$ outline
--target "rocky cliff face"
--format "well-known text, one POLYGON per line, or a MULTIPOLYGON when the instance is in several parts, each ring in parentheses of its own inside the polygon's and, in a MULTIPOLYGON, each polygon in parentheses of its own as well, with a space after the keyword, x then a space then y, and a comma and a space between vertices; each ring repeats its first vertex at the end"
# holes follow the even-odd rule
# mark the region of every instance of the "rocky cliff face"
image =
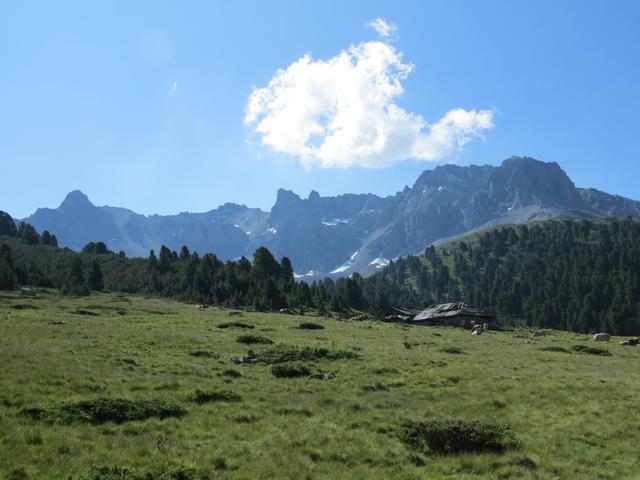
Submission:
POLYGON ((230 203, 205 213, 185 213, 169 216, 144 216, 123 208, 94 206, 80 191, 71 192, 57 209, 40 209, 26 220, 39 229, 54 232, 62 245, 78 249, 90 241, 104 240, 114 251, 123 250, 132 256, 147 256, 150 249, 157 249, 163 244, 177 250, 183 245, 199 252, 214 252, 224 260, 251 255, 257 246, 266 245, 277 257, 288 256, 301 276, 310 279, 330 275, 345 275, 355 272, 368 273, 384 266, 393 258, 419 252, 428 245, 498 224, 527 222, 561 216, 595 217, 604 216, 640 218, 640 202, 594 190, 577 188, 557 163, 545 163, 531 158, 511 157, 498 166, 442 166, 423 172, 412 187, 385 198, 370 194, 347 194, 334 197, 321 197, 315 190, 306 199, 282 188, 270 213, 230 203))

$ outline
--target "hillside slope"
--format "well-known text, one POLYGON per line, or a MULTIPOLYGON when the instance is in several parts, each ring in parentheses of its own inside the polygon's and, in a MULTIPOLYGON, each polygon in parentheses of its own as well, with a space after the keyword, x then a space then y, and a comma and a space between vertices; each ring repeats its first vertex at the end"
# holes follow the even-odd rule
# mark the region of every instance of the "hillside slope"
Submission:
POLYGON ((640 223, 629 220, 553 220, 526 225, 499 227, 452 242, 437 249, 430 246, 422 255, 408 257, 392 263, 382 271, 363 280, 365 296, 372 301, 383 295, 388 304, 422 307, 427 304, 461 300, 487 308, 495 313, 500 321, 507 323, 522 320, 528 325, 586 332, 607 331, 622 334, 640 334, 640 223))

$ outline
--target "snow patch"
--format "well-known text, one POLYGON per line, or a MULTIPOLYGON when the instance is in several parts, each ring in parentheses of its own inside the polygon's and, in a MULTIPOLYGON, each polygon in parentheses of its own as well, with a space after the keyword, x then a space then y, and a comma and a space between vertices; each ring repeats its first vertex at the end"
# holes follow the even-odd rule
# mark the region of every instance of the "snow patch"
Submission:
POLYGON ((376 267, 377 269, 382 268, 386 266, 390 263, 388 259, 377 257, 368 264, 376 267))
POLYGON ((359 250, 357 250, 351 255, 350 260, 350 262, 353 262, 354 261, 356 257, 359 252, 359 250))
POLYGON ((336 226, 340 223, 348 223, 348 219, 346 219, 334 218, 334 219, 330 221, 325 221, 324 219, 321 223, 326 226, 336 226))
POLYGON ((438 191, 442 191, 443 189, 442 185, 441 187, 440 185, 438 188, 438 191))
POLYGON ((269 227, 266 231, 265 233, 276 234, 277 234, 278 230, 277 229, 273 227, 269 227))
POLYGON ((330 274, 334 274, 341 273, 349 269, 351 267, 347 265, 343 265, 330 272, 330 274))

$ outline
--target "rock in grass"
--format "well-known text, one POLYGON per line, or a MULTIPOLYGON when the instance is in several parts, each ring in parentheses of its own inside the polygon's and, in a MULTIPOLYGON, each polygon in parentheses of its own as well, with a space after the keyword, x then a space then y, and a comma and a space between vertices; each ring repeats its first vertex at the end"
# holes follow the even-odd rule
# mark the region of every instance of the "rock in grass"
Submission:
POLYGON ((234 392, 222 389, 217 389, 205 390, 197 389, 190 394, 189 399, 200 405, 205 403, 214 402, 237 402, 241 401, 241 396, 234 392))
POLYGON ((137 400, 101 398, 90 400, 85 400, 77 402, 70 402, 50 407, 25 408, 19 413, 35 420, 41 420, 50 423, 64 423, 83 422, 93 424, 101 424, 109 422, 120 423, 138 420, 143 420, 154 417, 162 419, 172 417, 181 417, 187 413, 185 409, 179 405, 161 400, 148 399, 144 400, 137 400))
POLYGON ((475 421, 469 421, 458 419, 451 419, 447 420, 431 420, 420 422, 408 421, 403 424, 399 436, 402 441, 420 453, 427 454, 433 453, 449 455, 470 452, 490 452, 501 453, 508 449, 515 448, 521 445, 508 427, 500 424, 475 421))

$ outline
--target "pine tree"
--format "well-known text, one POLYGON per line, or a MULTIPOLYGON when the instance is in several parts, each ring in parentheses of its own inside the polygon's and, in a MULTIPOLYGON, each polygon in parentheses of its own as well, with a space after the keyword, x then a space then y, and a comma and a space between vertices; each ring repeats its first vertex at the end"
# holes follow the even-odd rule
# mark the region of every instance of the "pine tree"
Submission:
POLYGON ((73 258, 66 280, 64 291, 67 293, 77 295, 87 295, 89 292, 83 270, 82 264, 80 258, 76 254, 73 258))
POLYGON ((91 291, 102 291, 104 288, 104 282, 102 270, 97 260, 93 260, 91 268, 88 278, 88 285, 91 291))

